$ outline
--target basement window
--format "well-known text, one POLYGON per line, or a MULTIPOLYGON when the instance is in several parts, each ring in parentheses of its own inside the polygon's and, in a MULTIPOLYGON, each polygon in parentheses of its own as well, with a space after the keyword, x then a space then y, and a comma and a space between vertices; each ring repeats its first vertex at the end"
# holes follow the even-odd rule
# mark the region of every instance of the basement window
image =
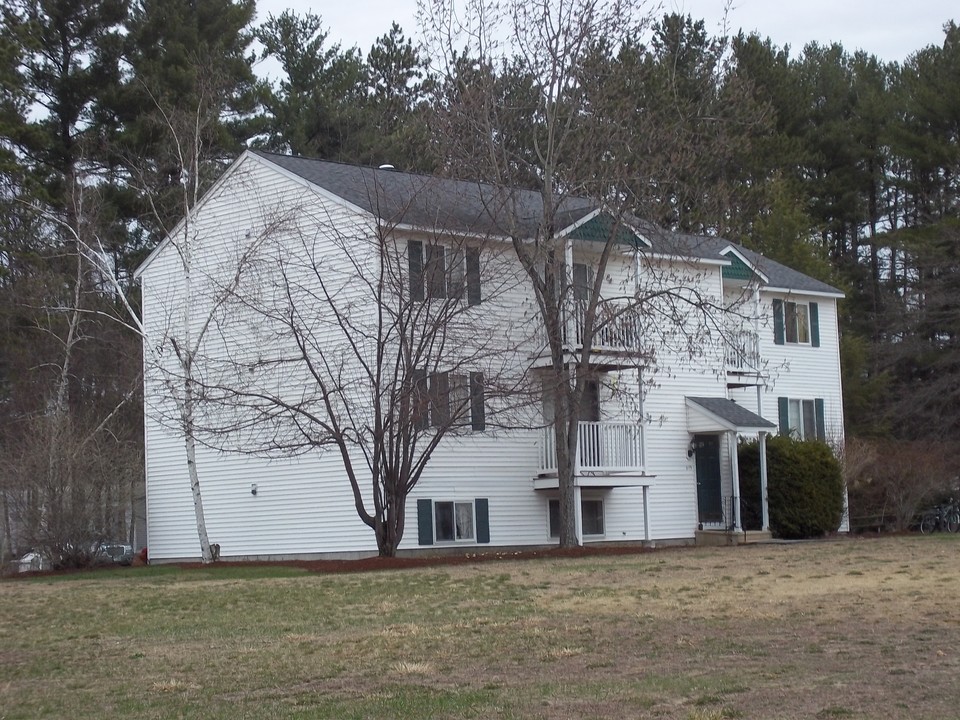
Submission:
MULTIPOLYGON (((598 499, 581 499, 582 530, 584 538, 591 537, 599 537, 605 535, 603 501, 598 499)), ((549 532, 551 538, 558 538, 560 534, 559 499, 551 499, 549 503, 549 532)))

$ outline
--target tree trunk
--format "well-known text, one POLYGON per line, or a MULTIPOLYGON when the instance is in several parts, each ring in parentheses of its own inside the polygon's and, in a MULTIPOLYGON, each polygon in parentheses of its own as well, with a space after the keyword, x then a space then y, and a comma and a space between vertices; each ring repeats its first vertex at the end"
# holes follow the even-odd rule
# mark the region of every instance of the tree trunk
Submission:
POLYGON ((193 413, 193 392, 192 381, 188 376, 183 383, 185 392, 183 412, 185 449, 187 458, 187 465, 193 499, 196 523, 201 552, 202 563, 213 563, 213 555, 207 532, 196 460, 196 446, 193 413))
POLYGON ((386 492, 382 509, 378 509, 379 514, 374 528, 378 549, 378 556, 383 557, 394 557, 403 536, 405 517, 405 496, 398 492, 392 496, 386 492))
POLYGON ((572 402, 569 371, 565 366, 558 374, 558 381, 555 388, 555 415, 553 427, 557 457, 558 487, 559 494, 560 548, 580 547, 581 543, 577 532, 576 481, 576 466, 578 431, 578 413, 574 412, 577 403, 572 402))

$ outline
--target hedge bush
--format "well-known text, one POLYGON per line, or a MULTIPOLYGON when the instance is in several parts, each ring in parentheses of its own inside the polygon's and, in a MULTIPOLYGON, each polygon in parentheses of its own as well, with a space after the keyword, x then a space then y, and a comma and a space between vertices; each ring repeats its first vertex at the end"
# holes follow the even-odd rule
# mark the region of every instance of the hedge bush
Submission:
MULTIPOLYGON (((793 539, 816 537, 838 530, 842 518, 844 501, 844 485, 841 466, 828 444, 821 442, 796 440, 785 436, 774 436, 767 439, 768 495, 771 530, 776 537, 793 539)), ((743 521, 745 528, 760 528, 760 500, 759 443, 755 441, 739 445, 740 484, 743 501, 743 521)))

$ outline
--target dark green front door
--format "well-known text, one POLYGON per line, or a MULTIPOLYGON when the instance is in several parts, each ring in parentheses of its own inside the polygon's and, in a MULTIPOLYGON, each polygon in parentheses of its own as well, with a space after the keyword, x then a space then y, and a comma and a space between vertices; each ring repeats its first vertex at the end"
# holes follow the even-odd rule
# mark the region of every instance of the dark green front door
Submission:
POLYGON ((693 440, 695 452, 699 519, 699 523, 712 523, 723 522, 720 459, 720 437, 716 435, 695 435, 693 440))

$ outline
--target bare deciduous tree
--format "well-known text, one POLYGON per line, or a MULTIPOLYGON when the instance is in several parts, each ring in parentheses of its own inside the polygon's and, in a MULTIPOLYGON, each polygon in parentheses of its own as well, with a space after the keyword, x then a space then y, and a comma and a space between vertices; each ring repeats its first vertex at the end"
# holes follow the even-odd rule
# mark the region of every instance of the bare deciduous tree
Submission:
POLYGON ((36 220, 36 225, 48 243, 46 263, 58 269, 45 271, 35 287, 44 289, 34 296, 27 283, 20 283, 20 302, 33 323, 17 363, 18 383, 31 389, 34 395, 9 404, 2 442, 6 478, 2 489, 6 546, 11 550, 32 547, 54 566, 81 566, 93 561, 101 541, 123 541, 133 525, 132 497, 143 473, 138 467, 139 417, 129 415, 140 390, 139 362, 128 338, 113 324, 116 317, 112 304, 100 294, 98 279, 77 251, 97 222, 84 206, 84 189, 76 182, 69 195, 70 211, 62 214, 34 205, 21 204, 36 220), (61 281, 51 292, 46 273, 61 281), (111 352, 115 355, 110 366, 103 361, 111 352))
MULTIPOLYGON (((220 410, 210 425, 233 449, 267 455, 331 452, 338 454, 360 519, 373 531, 380 555, 394 556, 404 535, 406 502, 442 441, 512 424, 526 401, 517 342, 503 298, 518 283, 515 262, 506 247, 439 227, 419 230, 402 229, 406 207, 398 208, 389 219, 350 220, 333 214, 319 195, 315 204, 302 204, 295 213, 297 231, 277 234, 236 289, 233 303, 220 319, 219 334, 227 339, 228 352, 207 359, 206 390, 220 410)), ((383 196, 370 170, 372 204, 394 202, 383 196)))
MULTIPOLYGON (((631 0, 514 0, 504 3, 472 0, 463 5, 441 0, 421 3, 421 21, 440 82, 436 110, 436 139, 450 173, 490 183, 498 192, 499 213, 537 305, 550 361, 544 388, 552 395, 552 419, 560 501, 560 544, 579 545, 574 478, 580 420, 583 416, 585 395, 596 371, 591 360, 597 338, 627 318, 638 331, 631 340, 634 364, 649 367, 666 349, 678 356, 696 356, 716 345, 705 340, 723 333, 722 311, 737 307, 703 291, 703 271, 691 242, 635 218, 667 202, 670 183, 695 174, 698 165, 727 141, 721 132, 698 132, 695 146, 677 114, 644 106, 644 95, 631 86, 638 79, 623 70, 617 52, 635 45, 650 25, 650 6, 631 0), (589 269, 583 278, 574 277, 569 229, 573 219, 585 217, 584 207, 597 211, 589 269), (635 258, 634 285, 610 290, 613 259, 625 256, 635 258), (539 194, 537 206, 519 202, 522 187, 539 194), (656 149, 656 158, 645 161, 646 148, 656 149), (656 177, 670 168, 670 177, 656 177)), ((634 68, 638 75, 646 71, 642 64, 634 68)), ((722 119, 709 118, 719 129, 722 119)))

